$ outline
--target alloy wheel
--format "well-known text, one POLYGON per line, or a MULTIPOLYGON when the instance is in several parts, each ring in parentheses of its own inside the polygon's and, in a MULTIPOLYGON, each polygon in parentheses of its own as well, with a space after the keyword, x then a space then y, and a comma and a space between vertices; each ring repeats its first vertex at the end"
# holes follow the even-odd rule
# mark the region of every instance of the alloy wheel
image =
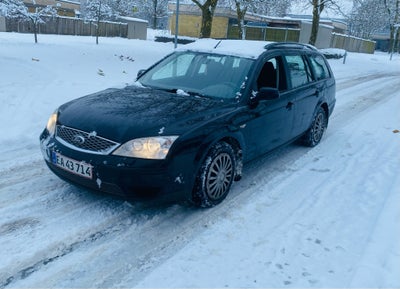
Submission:
POLYGON ((233 163, 230 155, 226 153, 221 153, 215 157, 210 165, 209 171, 206 177, 206 191, 208 196, 212 199, 216 200, 222 197, 229 189, 233 176, 233 163))

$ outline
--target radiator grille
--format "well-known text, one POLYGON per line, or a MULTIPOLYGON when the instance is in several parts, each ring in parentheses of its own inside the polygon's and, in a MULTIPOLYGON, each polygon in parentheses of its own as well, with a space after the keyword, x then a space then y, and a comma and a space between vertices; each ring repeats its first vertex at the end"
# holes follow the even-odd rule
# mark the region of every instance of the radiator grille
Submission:
POLYGON ((103 138, 99 136, 94 132, 89 133, 69 127, 58 125, 56 131, 56 138, 65 144, 72 148, 92 153, 103 154, 108 154, 112 151, 119 146, 119 143, 103 138))

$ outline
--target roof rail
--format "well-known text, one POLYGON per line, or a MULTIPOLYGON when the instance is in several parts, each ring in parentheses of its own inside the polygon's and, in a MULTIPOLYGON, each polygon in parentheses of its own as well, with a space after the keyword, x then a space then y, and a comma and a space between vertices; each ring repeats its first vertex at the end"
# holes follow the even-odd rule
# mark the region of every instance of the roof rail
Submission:
POLYGON ((268 50, 271 49, 284 49, 284 48, 288 49, 292 48, 293 49, 308 49, 316 51, 318 50, 313 46, 309 44, 305 44, 294 42, 273 42, 275 43, 266 44, 264 48, 268 50))

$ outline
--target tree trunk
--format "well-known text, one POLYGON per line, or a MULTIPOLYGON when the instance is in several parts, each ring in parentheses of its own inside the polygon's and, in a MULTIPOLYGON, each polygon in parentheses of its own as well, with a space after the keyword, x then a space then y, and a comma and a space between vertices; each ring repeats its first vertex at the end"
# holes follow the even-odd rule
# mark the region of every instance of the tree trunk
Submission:
MULTIPOLYGON (((394 23, 398 25, 400 25, 400 0, 397 0, 395 6, 395 12, 394 23)), ((400 47, 399 46, 399 33, 400 29, 398 26, 396 30, 395 28, 394 37, 394 52, 399 52, 400 47), (397 31, 397 36, 396 34, 397 31), (396 48, 397 46, 397 50, 396 48)))
POLYGON ((96 43, 98 46, 99 42, 99 30, 100 20, 97 20, 96 31, 96 43))
POLYGON ((395 45, 394 40, 395 33, 395 29, 393 25, 391 23, 390 28, 390 32, 389 47, 388 52, 391 53, 393 52, 393 49, 395 45))
POLYGON ((390 53, 394 52, 395 47, 396 43, 394 43, 395 41, 395 29, 394 25, 399 23, 400 13, 400 0, 396 0, 395 4, 394 11, 392 11, 390 3, 389 4, 387 0, 384 0, 384 4, 388 14, 390 29, 390 36, 389 47, 388 52, 390 53))
POLYGON ((318 0, 312 0, 313 8, 313 16, 311 33, 309 41, 309 44, 314 45, 315 45, 317 39, 318 33, 319 24, 320 18, 320 11, 321 13, 320 5, 320 1, 318 0))
POLYGON ((38 23, 32 19, 31 20, 33 28, 34 37, 35 43, 38 43, 37 32, 38 28, 37 30, 38 23))
POLYGON ((247 8, 245 8, 242 10, 240 6, 240 2, 236 1, 235 4, 236 4, 236 8, 238 24, 238 33, 239 39, 245 39, 245 34, 244 19, 245 13, 246 15, 247 8))
POLYGON ((213 16, 208 6, 207 8, 202 9, 202 21, 200 34, 200 38, 210 38, 211 34, 213 16))
POLYGON ((157 29, 157 12, 158 0, 153 0, 153 7, 154 11, 153 16, 153 29, 157 29))
POLYGON ((99 29, 101 17, 101 6, 102 2, 100 0, 97 12, 97 17, 96 34, 96 45, 100 44, 99 43, 99 29))
POLYGON ((211 33, 213 17, 215 9, 217 5, 218 0, 208 0, 203 4, 199 4, 201 3, 196 0, 191 0, 201 9, 202 13, 202 20, 200 32, 200 38, 209 38, 211 37, 211 33))

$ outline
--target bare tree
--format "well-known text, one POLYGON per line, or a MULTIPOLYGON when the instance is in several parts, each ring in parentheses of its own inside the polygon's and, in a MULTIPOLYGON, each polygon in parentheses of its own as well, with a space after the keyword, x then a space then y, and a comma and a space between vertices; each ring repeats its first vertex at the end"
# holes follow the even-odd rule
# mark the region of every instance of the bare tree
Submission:
POLYGON ((202 15, 202 20, 200 32, 200 38, 209 38, 211 35, 213 17, 216 7, 218 3, 218 0, 207 0, 203 1, 199 0, 191 0, 201 9, 202 15))
POLYGON ((115 11, 111 5, 110 5, 108 0, 87 0, 84 6, 84 16, 86 20, 95 21, 96 33, 96 44, 100 43, 99 42, 99 32, 100 22, 103 20, 109 20, 117 16, 117 11, 115 11))
POLYGON ((133 16, 134 13, 137 12, 138 1, 136 0, 113 0, 115 1, 111 1, 108 3, 114 12, 114 14, 122 16, 133 16))
POLYGON ((323 9, 329 8, 333 9, 341 13, 341 14, 345 14, 341 11, 340 5, 339 5, 336 0, 309 0, 309 2, 312 6, 312 26, 310 38, 309 40, 309 44, 314 45, 315 45, 317 39, 319 26, 320 19, 321 13, 325 10, 323 9))
POLYGON ((253 13, 260 14, 268 16, 273 16, 282 17, 286 15, 291 5, 291 4, 296 1, 288 0, 253 0, 251 8, 253 13))
POLYGON ((251 4, 251 0, 233 0, 236 10, 238 23, 239 39, 245 39, 245 24, 244 19, 248 9, 251 4))
MULTIPOLYGON (((0 12, 7 17, 19 19, 21 21, 26 21, 31 23, 33 30, 35 43, 38 43, 38 36, 37 38, 39 24, 44 23, 49 19, 48 15, 53 17, 57 15, 57 11, 51 6, 40 7, 38 6, 34 7, 34 12, 30 12, 27 7, 22 0, 0 0, 0 12)), ((35 0, 31 0, 32 4, 36 5, 35 0)))
MULTIPOLYGON (((239 34, 240 39, 245 39, 245 16, 247 12, 248 12, 260 15, 271 16, 277 16, 281 17, 286 15, 291 3, 291 0, 231 0, 229 4, 227 4, 236 10, 239 34)), ((220 0, 221 5, 225 4, 224 0, 220 0)))
POLYGON ((348 17, 348 21, 349 29, 350 34, 358 37, 370 39, 374 33, 384 30, 387 25, 387 15, 385 7, 383 1, 369 0, 360 0, 358 1, 354 1, 354 5, 352 11, 348 17))
POLYGON ((310 37, 309 42, 309 44, 314 45, 315 45, 317 39, 318 33, 319 24, 320 20, 320 16, 325 7, 325 0, 312 0, 312 8, 313 6, 312 15, 312 28, 310 37))
POLYGON ((152 28, 156 29, 159 28, 160 24, 162 20, 167 18, 168 14, 168 0, 141 0, 137 3, 139 3, 138 15, 140 15, 151 23, 152 28))
POLYGON ((400 29, 396 29, 395 26, 400 24, 400 0, 383 0, 384 5, 386 9, 388 17, 390 29, 390 37, 389 52, 392 52, 394 46, 395 47, 396 46, 394 42, 396 38, 398 43, 400 37, 395 37, 396 30, 398 33, 400 29))

